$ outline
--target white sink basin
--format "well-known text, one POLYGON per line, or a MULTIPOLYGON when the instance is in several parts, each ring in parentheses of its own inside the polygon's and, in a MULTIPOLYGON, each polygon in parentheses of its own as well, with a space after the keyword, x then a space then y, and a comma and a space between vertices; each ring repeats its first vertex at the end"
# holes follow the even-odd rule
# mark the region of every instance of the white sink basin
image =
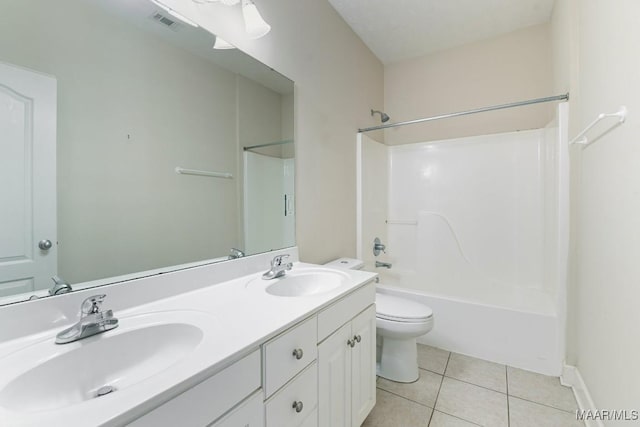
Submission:
POLYGON ((260 277, 256 278, 249 282, 248 287, 264 286, 264 291, 272 295, 284 297, 298 297, 313 296, 325 293, 336 289, 344 285, 347 281, 349 277, 346 273, 335 270, 318 268, 288 271, 285 276, 277 279, 265 280, 260 277))
POLYGON ((205 330, 213 319, 204 313, 187 311, 166 311, 121 318, 119 327, 107 332, 64 345, 54 345, 54 337, 31 345, 0 360, 0 365, 16 367, 10 372, 0 373, 0 406, 15 412, 32 412, 49 411, 80 404, 93 399, 105 399, 107 396, 97 397, 98 390, 107 385, 114 390, 109 396, 162 372, 179 362, 196 349, 203 339, 205 330))

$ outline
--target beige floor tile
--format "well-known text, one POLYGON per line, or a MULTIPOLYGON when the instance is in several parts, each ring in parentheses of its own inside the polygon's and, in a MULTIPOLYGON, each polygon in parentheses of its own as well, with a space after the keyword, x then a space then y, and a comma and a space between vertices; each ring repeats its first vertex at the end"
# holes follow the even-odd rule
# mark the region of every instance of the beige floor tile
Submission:
POLYGON ((534 373, 516 368, 507 367, 508 391, 508 395, 517 397, 566 411, 575 411, 577 408, 577 404, 570 388, 562 386, 558 378, 534 373))
POLYGON ((434 411, 430 422, 429 427, 475 427, 479 425, 469 422, 443 413, 438 411, 434 411))
POLYGON ((509 396, 510 427, 584 427, 584 423, 576 419, 575 412, 568 412, 509 396))
POLYGON ((442 376, 426 370, 419 370, 420 376, 418 380, 412 383, 400 383, 381 378, 379 380, 376 386, 382 389, 433 408, 435 404, 442 380, 442 376))
POLYGON ((420 368, 429 370, 440 374, 444 374, 450 352, 426 345, 418 344, 418 365, 420 368))
POLYGON ((460 380, 501 392, 506 393, 506 366, 499 364, 455 353, 452 353, 448 363, 445 375, 460 380))
POLYGON ((507 396, 501 393, 463 382, 451 378, 445 377, 436 403, 435 409, 477 424, 490 427, 507 427, 508 421, 507 396))
POLYGON ((432 409, 387 392, 378 388, 376 405, 361 427, 427 427, 431 415, 432 409))

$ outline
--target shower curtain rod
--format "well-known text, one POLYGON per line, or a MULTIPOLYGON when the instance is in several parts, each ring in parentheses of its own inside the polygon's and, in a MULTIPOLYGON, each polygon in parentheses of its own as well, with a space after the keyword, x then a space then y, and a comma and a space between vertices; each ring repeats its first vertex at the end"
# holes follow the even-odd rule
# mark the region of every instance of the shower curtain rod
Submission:
POLYGON ((254 149, 267 147, 281 145, 292 143, 293 143, 293 140, 283 140, 285 141, 280 141, 262 144, 258 145, 243 147, 243 150, 246 151, 254 149))
POLYGON ((359 133, 389 128, 397 127, 405 125, 425 122, 448 118, 461 116, 484 112, 504 109, 528 105, 556 101, 565 101, 569 99, 569 93, 565 94, 542 98, 533 99, 529 100, 511 103, 480 108, 471 110, 452 113, 436 116, 383 125, 358 129, 359 133))

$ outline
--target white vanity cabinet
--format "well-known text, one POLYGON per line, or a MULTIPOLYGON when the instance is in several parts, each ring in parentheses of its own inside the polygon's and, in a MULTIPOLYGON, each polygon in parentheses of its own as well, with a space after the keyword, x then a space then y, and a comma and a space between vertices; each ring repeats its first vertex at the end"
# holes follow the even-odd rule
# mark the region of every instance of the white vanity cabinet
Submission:
POLYGON ((266 427, 359 427, 375 404, 375 305, 375 284, 369 283, 339 300, 317 314, 286 331, 263 346, 264 360, 264 381, 266 398, 266 427))
POLYGON ((162 427, 166 426, 195 427, 359 427, 375 404, 375 285, 370 282, 345 296, 319 312, 308 317, 261 345, 260 350, 256 350, 214 375, 131 423, 135 427, 162 427))
MULTIPOLYGON (((371 304, 375 301, 375 289, 371 284, 371 288, 365 287, 346 299, 352 299, 345 306, 354 306, 360 308, 366 304, 366 308, 353 318, 342 325, 318 345, 318 382, 319 390, 318 403, 319 427, 356 427, 360 426, 375 404, 376 389, 375 360, 376 341, 375 322, 375 306, 371 304)), ((319 314, 319 330, 324 320, 334 325, 336 317, 344 316, 348 311, 341 307, 343 300, 319 314)))

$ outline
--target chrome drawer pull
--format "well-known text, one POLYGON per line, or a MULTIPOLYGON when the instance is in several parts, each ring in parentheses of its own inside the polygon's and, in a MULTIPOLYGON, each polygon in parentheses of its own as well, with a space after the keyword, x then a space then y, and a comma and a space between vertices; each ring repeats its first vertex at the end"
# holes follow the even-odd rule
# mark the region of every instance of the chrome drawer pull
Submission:
POLYGON ((302 349, 300 348, 296 348, 298 349, 293 350, 293 356, 298 360, 302 359, 303 355, 304 354, 302 349))
POLYGON ((294 401, 292 407, 293 408, 294 408, 297 413, 300 413, 303 409, 303 402, 301 401, 294 401))

